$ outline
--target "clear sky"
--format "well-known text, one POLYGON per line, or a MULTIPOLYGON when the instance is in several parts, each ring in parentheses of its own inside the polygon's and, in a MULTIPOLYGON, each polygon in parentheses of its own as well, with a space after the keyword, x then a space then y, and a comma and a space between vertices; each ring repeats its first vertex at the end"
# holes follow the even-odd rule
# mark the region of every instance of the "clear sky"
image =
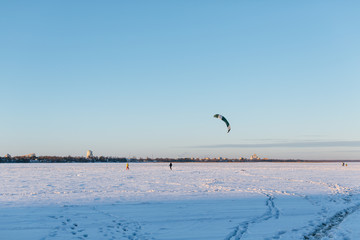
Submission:
POLYGON ((359 1, 280 1, 167 1, 1 1, 0 6, 0 110, 0 155, 9 154, 13 156, 34 153, 38 155, 85 156, 88 149, 93 150, 95 156, 156 157, 247 157, 255 153, 261 157, 277 158, 328 159, 360 159, 360 60, 359 1), (224 115, 233 128, 229 134, 224 123, 212 116, 217 113, 224 115))

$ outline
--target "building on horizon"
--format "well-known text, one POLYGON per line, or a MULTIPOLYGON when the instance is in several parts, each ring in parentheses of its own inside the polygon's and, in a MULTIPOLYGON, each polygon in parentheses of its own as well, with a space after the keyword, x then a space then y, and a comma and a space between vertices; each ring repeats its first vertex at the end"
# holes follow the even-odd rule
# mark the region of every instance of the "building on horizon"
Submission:
POLYGON ((253 154, 250 158, 250 160, 260 160, 260 158, 255 154, 253 154))
POLYGON ((35 153, 31 153, 23 156, 21 157, 32 158, 36 157, 36 154, 35 153))
POLYGON ((93 152, 90 150, 88 150, 87 153, 86 158, 93 158, 93 152))

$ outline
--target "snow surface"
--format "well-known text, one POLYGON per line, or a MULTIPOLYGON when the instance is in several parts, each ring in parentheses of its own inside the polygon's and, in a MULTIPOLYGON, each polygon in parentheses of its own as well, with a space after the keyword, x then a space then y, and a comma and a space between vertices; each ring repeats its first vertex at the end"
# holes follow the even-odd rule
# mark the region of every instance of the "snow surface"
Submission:
POLYGON ((13 240, 92 239, 96 240, 109 239, 157 239, 161 240, 182 239, 226 240, 251 239, 360 239, 360 163, 351 163, 346 167, 342 167, 340 163, 175 163, 171 172, 167 163, 131 163, 129 172, 125 170, 125 164, 107 163, 35 164, 0 164, 0 240, 13 240))

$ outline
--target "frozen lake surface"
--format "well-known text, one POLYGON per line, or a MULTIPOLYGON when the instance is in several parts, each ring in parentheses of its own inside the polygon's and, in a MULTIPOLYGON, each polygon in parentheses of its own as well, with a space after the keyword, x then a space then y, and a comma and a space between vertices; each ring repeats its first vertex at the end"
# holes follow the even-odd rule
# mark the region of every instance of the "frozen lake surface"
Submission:
POLYGON ((131 163, 129 172, 125 170, 125 164, 110 163, 74 164, 0 164, 0 238, 6 240, 15 240, 90 239, 94 240, 133 239, 157 239, 161 240, 184 239, 225 240, 252 239, 360 239, 360 163, 351 163, 346 167, 342 167, 340 163, 175 163, 171 172, 167 163, 131 163))

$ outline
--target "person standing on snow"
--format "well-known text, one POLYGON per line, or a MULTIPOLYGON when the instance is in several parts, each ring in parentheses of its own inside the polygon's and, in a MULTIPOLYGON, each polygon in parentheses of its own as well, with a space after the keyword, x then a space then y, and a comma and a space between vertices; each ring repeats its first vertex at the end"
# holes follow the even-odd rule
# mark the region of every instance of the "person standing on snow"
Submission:
POLYGON ((126 170, 129 170, 129 163, 126 163, 126 170))
POLYGON ((170 169, 171 171, 172 169, 172 165, 171 161, 169 165, 170 169))

